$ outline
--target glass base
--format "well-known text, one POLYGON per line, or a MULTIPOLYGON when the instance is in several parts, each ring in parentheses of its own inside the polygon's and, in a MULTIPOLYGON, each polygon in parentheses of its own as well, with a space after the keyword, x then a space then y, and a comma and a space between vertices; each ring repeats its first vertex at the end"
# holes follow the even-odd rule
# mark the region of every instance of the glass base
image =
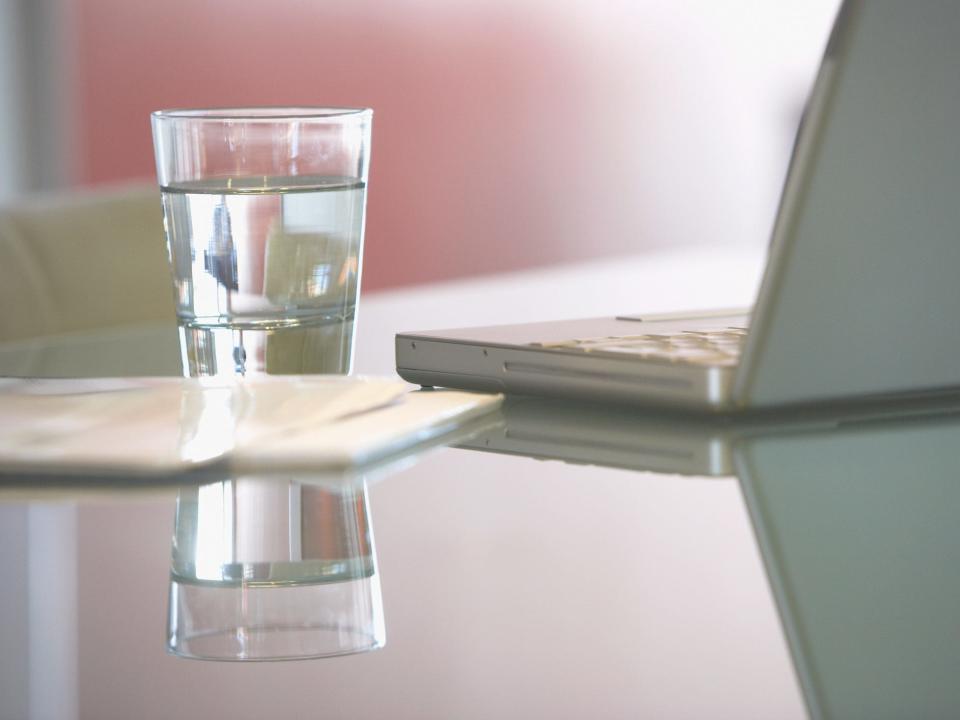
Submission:
POLYGON ((249 373, 268 374, 345 374, 350 371, 352 355, 354 322, 350 320, 333 322, 324 320, 316 323, 303 322, 289 325, 202 325, 184 322, 180 323, 180 341, 184 375, 189 377, 230 376, 243 376, 249 373))
POLYGON ((273 661, 330 657, 365 652, 382 647, 386 642, 378 577, 374 576, 342 582, 275 586, 265 585, 198 585, 171 579, 167 642, 167 651, 180 657, 223 661, 273 661))

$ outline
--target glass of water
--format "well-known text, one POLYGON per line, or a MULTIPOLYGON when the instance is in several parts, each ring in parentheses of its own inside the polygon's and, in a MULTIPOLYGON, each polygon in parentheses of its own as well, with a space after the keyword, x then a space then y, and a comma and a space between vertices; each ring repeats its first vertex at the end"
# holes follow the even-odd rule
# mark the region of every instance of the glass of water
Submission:
POLYGON ((165 110, 152 113, 154 145, 181 342, 184 373, 189 376, 272 374, 349 373, 351 366, 357 303, 359 294, 372 113, 369 109, 287 107, 196 110, 165 110))
POLYGON ((358 480, 343 484, 277 477, 242 477, 181 490, 178 497, 172 555, 167 633, 167 651, 182 657, 226 661, 288 660, 337 656, 378 649, 386 643, 382 603, 365 483, 358 480))

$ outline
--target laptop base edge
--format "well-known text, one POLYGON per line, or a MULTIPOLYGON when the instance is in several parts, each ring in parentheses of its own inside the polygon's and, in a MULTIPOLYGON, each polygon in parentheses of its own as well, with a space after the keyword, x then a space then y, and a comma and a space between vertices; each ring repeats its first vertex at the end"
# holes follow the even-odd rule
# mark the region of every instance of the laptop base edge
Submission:
POLYGON ((659 407, 691 412, 728 412, 737 410, 730 395, 735 368, 682 366, 665 363, 643 363, 615 360, 587 358, 528 348, 427 339, 423 336, 397 335, 397 372, 403 380, 423 386, 445 387, 476 391, 582 400, 623 405, 659 407), (448 368, 458 368, 459 372, 450 372, 448 368))

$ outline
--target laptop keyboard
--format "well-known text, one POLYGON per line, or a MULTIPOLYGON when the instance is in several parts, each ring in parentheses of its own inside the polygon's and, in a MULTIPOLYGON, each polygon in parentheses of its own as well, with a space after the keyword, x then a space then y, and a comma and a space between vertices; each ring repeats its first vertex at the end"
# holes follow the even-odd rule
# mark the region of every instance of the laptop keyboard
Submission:
POLYGON ((669 334, 655 334, 577 339, 553 342, 531 343, 533 347, 588 353, 593 355, 614 357, 634 356, 639 358, 709 366, 734 366, 738 363, 742 347, 747 337, 747 329, 740 326, 699 331, 686 331, 669 334))

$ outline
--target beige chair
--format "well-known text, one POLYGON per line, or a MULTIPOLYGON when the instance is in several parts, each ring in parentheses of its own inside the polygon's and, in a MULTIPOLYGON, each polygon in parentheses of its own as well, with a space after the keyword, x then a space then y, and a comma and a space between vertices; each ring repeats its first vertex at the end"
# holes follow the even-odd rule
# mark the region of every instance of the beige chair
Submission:
POLYGON ((181 369, 172 286, 163 233, 159 190, 142 186, 119 190, 87 192, 71 196, 36 198, 0 209, 0 376, 60 376, 180 375, 181 369))
POLYGON ((91 192, 65 197, 34 199, 0 209, 0 342, 150 323, 175 323, 173 293, 164 240, 159 192, 156 188, 134 187, 129 189, 91 192))

